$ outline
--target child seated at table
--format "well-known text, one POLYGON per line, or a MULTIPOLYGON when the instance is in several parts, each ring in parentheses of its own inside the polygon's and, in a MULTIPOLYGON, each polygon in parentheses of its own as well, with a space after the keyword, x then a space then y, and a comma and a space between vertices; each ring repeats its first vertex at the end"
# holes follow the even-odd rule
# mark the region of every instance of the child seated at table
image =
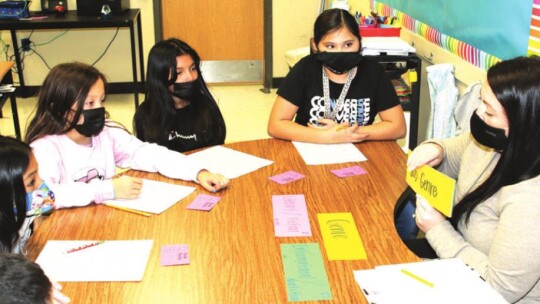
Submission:
POLYGON ((19 253, 23 252, 24 246, 31 234, 34 220, 43 213, 47 213, 51 211, 54 203, 54 194, 49 188, 41 179, 38 173, 38 165, 30 147, 26 144, 16 139, 0 135, 0 252, 8 252, 19 253))
POLYGON ((381 66, 377 63, 361 56, 361 39, 355 18, 347 11, 339 9, 331 9, 323 12, 315 21, 312 45, 313 54, 305 57, 292 68, 277 92, 278 96, 271 112, 268 125, 268 132, 270 136, 281 139, 317 143, 334 143, 357 142, 368 140, 392 140, 402 138, 406 135, 406 127, 404 115, 393 85, 381 66), (373 121, 378 114, 380 122, 373 121))
POLYGON ((40 90, 36 113, 29 125, 25 140, 31 146, 40 165, 40 175, 55 191, 57 208, 87 205, 92 202, 99 203, 113 199, 134 199, 139 195, 143 186, 141 179, 126 176, 115 178, 116 167, 127 168, 150 172, 158 172, 171 178, 197 182, 208 191, 217 191, 227 186, 229 181, 226 177, 205 170, 203 165, 192 160, 182 154, 154 144, 142 142, 119 125, 105 119, 107 115, 104 107, 106 82, 105 76, 94 67, 81 63, 65 63, 56 66, 49 72, 40 90))
POLYGON ((223 144, 226 136, 226 128, 224 120, 216 101, 208 89, 200 69, 201 59, 195 50, 186 43, 178 39, 172 38, 157 43, 151 48, 148 58, 145 100, 137 110, 134 119, 134 129, 137 137, 141 140, 158 144, 179 152, 184 152, 210 146, 223 144))

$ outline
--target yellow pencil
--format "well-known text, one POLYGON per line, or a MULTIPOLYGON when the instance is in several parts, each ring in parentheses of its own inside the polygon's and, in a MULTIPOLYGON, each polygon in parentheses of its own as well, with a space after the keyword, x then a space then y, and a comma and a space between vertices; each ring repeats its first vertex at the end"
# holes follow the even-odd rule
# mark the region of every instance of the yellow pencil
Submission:
POLYGON ((146 216, 148 216, 147 217, 151 215, 150 213, 142 211, 140 211, 128 208, 119 206, 112 204, 106 204, 104 205, 110 207, 125 211, 130 212, 141 215, 146 216))
POLYGON ((339 131, 347 129, 349 126, 345 125, 341 125, 343 126, 340 126, 336 128, 336 132, 340 132, 339 131))
POLYGON ((434 284, 416 275, 405 269, 401 269, 401 272, 410 277, 432 288, 434 287, 434 284))

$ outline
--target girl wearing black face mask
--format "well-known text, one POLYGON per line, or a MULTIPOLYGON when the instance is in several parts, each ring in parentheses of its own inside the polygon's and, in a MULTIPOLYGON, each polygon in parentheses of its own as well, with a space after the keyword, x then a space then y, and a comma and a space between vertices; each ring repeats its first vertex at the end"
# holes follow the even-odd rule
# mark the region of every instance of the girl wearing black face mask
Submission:
POLYGON ((300 60, 291 70, 277 92, 278 96, 276 100, 269 119, 268 128, 269 135, 282 139, 321 143, 359 142, 365 140, 391 140, 404 137, 406 133, 406 126, 402 109, 391 81, 379 64, 361 56, 361 39, 356 21, 349 12, 339 9, 331 9, 323 12, 317 19, 314 26, 314 36, 311 47, 314 53, 300 60), (378 114, 381 122, 373 123, 378 114))
POLYGON ((489 69, 481 92, 482 104, 470 119, 471 132, 453 138, 426 142, 417 147, 409 158, 408 163, 410 170, 423 165, 437 166, 439 170, 457 179, 453 216, 449 220, 429 205, 424 199, 418 198, 415 217, 418 227, 426 233, 425 243, 431 246, 437 256, 443 258, 459 258, 475 270, 510 303, 534 303, 540 296, 540 261, 537 257, 540 253, 540 231, 538 227, 540 216, 540 59, 520 57, 498 63, 489 69))
POLYGON ((111 121, 105 122, 105 113, 104 102, 106 94, 106 77, 95 68, 82 63, 64 63, 56 66, 49 72, 40 90, 36 113, 30 122, 25 141, 29 143, 40 166, 40 176, 54 192, 56 196, 54 204, 56 208, 84 206, 94 202, 99 204, 111 199, 133 199, 139 196, 144 185, 142 179, 128 176, 117 177, 116 172, 117 167, 160 173, 170 178, 199 182, 207 191, 217 191, 227 186, 229 181, 224 176, 207 171, 198 163, 177 152, 161 146, 141 141, 122 128, 118 127, 111 121))
POLYGON ((137 110, 134 119, 134 127, 136 135, 139 139, 159 144, 180 152, 224 143, 226 132, 224 120, 216 102, 209 91, 200 72, 200 59, 197 53, 187 44, 175 38, 159 42, 151 49, 148 60, 148 67, 145 100, 137 110))

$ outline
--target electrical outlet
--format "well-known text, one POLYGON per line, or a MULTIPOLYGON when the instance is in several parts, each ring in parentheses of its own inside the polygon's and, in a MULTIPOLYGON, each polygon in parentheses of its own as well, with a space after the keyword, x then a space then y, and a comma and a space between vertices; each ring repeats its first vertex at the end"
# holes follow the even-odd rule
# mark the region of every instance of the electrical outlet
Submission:
POLYGON ((21 41, 21 46, 23 51, 29 51, 31 50, 30 45, 31 42, 29 38, 22 38, 21 41))

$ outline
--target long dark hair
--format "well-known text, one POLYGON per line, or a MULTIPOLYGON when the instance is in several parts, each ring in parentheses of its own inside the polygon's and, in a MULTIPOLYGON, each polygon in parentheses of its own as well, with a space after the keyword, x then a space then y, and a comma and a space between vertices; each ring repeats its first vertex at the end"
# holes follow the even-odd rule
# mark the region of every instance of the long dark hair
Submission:
POLYGON ((148 59, 145 100, 137 110, 134 119, 134 129, 137 137, 145 141, 166 145, 166 138, 165 134, 174 123, 175 112, 174 101, 168 86, 176 81, 177 76, 176 67, 178 56, 187 55, 192 58, 198 73, 197 81, 201 90, 201 100, 192 103, 194 111, 194 130, 198 135, 204 130, 209 130, 202 135, 207 141, 210 137, 217 138, 220 143, 224 142, 226 131, 224 120, 217 104, 207 87, 200 69, 200 58, 196 51, 186 43, 178 39, 172 38, 156 43, 151 49, 148 59))
POLYGON ((0 252, 11 252, 19 237, 19 230, 22 226, 24 222, 26 213, 26 191, 24 186, 23 175, 28 166, 31 150, 28 145, 16 139, 0 135, 0 252))
POLYGON ((468 223, 472 212, 478 205, 493 195, 503 187, 524 181, 540 175, 540 57, 519 57, 514 59, 500 62, 490 68, 487 73, 487 82, 506 113, 509 125, 508 140, 508 146, 501 154, 500 158, 491 175, 476 189, 467 195, 456 205, 451 222, 456 227, 462 215, 466 214, 466 223, 468 223))
POLYGON ((351 33, 358 38, 360 44, 361 46, 361 37, 359 31, 358 24, 355 19, 348 11, 341 9, 328 9, 319 15, 316 20, 314 26, 314 34, 313 38, 316 46, 320 42, 323 37, 332 32, 344 27, 348 29, 351 33))
POLYGON ((48 74, 39 92, 36 113, 34 117, 29 124, 25 140, 28 144, 46 135, 57 134, 63 134, 73 129, 79 120, 83 110, 85 100, 90 89, 98 79, 101 79, 106 87, 107 84, 105 76, 95 68, 89 65, 82 63, 75 62, 60 64, 54 67, 48 74), (72 105, 77 103, 77 109, 71 121, 68 120, 68 116, 71 110, 72 105))

